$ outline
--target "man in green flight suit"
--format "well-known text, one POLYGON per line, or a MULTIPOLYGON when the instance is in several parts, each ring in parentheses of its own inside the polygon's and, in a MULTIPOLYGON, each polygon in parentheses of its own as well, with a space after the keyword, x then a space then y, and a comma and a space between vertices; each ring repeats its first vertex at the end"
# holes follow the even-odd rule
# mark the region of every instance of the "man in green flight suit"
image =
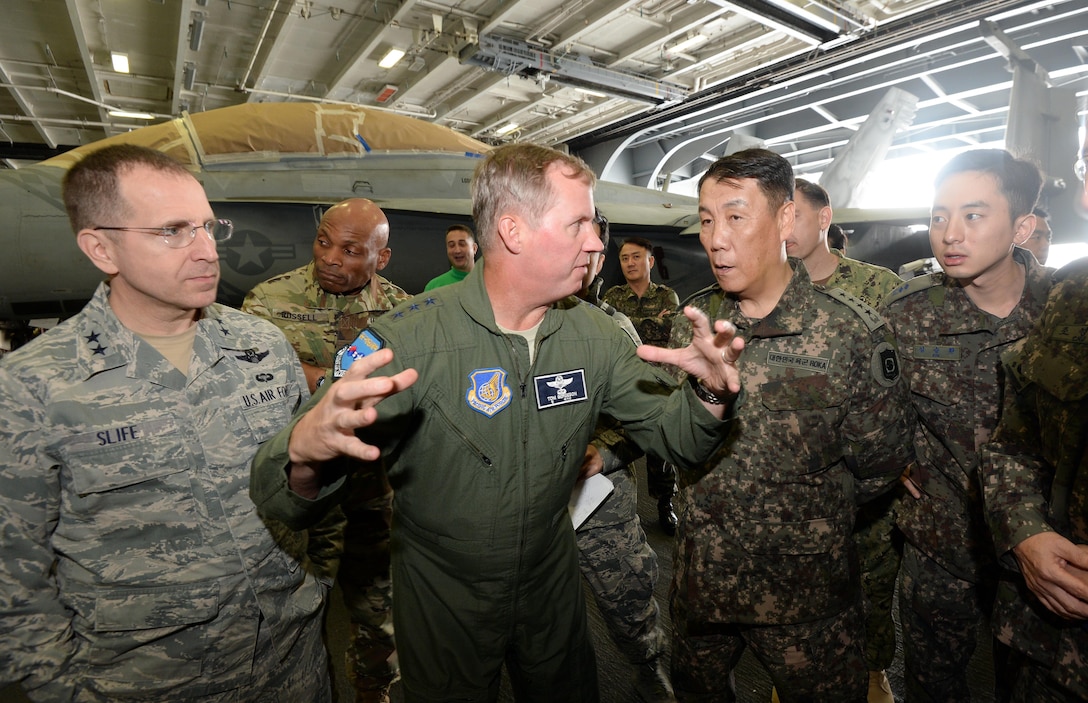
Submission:
POLYGON ((494 701, 505 662, 518 701, 599 701, 595 661, 588 634, 576 545, 566 507, 599 415, 604 412, 621 422, 632 441, 688 468, 708 459, 725 437, 741 385, 734 366, 744 348, 727 322, 711 323, 695 310, 686 311, 696 332, 685 349, 636 348, 607 314, 586 304, 560 310, 553 304, 579 290, 592 254, 603 247, 592 225, 594 175, 582 160, 545 147, 519 143, 494 150, 477 167, 471 191, 484 262, 460 284, 437 289, 393 309, 344 350, 342 378, 324 385, 307 410, 254 461, 251 492, 264 513, 304 527, 339 502, 344 484, 337 459, 345 454, 368 461, 383 455, 395 493, 393 533, 394 614, 405 701, 494 701), (684 367, 694 380, 679 389, 661 370, 639 359, 684 367), (373 378, 364 375, 386 365, 397 374, 373 378))

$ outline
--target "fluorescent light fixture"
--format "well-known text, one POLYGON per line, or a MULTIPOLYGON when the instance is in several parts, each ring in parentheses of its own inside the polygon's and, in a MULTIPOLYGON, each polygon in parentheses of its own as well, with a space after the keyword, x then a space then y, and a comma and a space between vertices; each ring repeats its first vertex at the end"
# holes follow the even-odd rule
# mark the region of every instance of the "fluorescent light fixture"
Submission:
POLYGON ((579 87, 575 87, 575 91, 591 96, 601 98, 606 98, 609 96, 602 92, 595 90, 587 88, 579 87))
POLYGON ((405 55, 405 51, 397 48, 391 48, 379 62, 379 67, 386 69, 393 67, 405 55))
POLYGON ((503 136, 517 129, 520 126, 514 122, 510 122, 505 125, 497 129, 495 133, 498 136, 503 136))
POLYGON ((155 116, 149 113, 123 110, 111 110, 107 113, 113 117, 149 120, 155 119, 155 116))
POLYGON ((127 53, 111 52, 111 60, 114 71, 121 73, 130 73, 129 62, 127 53))

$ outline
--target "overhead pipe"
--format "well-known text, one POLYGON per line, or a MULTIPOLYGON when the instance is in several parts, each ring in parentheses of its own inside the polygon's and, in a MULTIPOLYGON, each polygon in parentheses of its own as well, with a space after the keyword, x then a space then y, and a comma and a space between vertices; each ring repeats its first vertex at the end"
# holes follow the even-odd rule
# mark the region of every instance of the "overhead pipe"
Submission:
POLYGON ((415 111, 379 106, 361 105, 360 103, 284 92, 241 87, 241 92, 259 95, 267 95, 275 97, 281 97, 294 100, 300 100, 328 104, 336 104, 370 109, 424 119, 433 119, 437 117, 437 113, 433 111, 415 111))

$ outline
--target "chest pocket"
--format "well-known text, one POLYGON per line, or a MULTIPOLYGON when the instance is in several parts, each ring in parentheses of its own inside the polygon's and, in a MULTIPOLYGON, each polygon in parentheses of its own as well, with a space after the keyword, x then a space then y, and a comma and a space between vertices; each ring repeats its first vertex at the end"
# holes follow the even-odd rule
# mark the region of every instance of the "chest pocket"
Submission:
POLYGON ((963 362, 957 361, 939 361, 915 358, 909 360, 906 367, 911 393, 915 396, 937 405, 947 407, 956 405, 961 402, 965 384, 956 377, 956 371, 963 362))
POLYGON ((838 428, 846 410, 844 405, 848 391, 845 381, 840 379, 836 382, 824 373, 762 383, 759 390, 765 412, 760 420, 764 431, 775 436, 778 456, 769 463, 779 472, 785 475, 808 474, 818 472, 839 460, 843 454, 838 428))
POLYGON ((76 493, 81 496, 133 488, 144 483, 158 481, 177 473, 189 470, 193 464, 192 457, 183 440, 179 425, 172 417, 121 427, 112 427, 84 434, 61 443, 56 450, 60 458, 69 468, 71 481, 76 493))

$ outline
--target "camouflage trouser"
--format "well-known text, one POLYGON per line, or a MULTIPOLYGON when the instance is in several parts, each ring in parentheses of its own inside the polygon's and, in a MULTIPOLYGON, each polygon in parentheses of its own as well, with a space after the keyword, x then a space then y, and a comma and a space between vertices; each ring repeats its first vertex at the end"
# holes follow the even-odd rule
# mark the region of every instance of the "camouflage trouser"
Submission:
POLYGON ((636 514, 634 519, 618 524, 581 530, 576 533, 581 572, 590 586, 601 614, 618 649, 634 665, 655 659, 664 652, 666 635, 659 621, 659 607, 653 595, 658 576, 657 556, 648 543, 636 514))
POLYGON ((970 701, 971 697, 966 674, 986 614, 991 611, 993 603, 992 590, 958 578, 907 542, 904 549, 899 598, 900 622, 903 629, 906 695, 910 702, 941 702, 970 701))
POLYGON ((902 557, 902 538, 896 527, 892 507, 897 493, 891 492, 863 506, 859 511, 854 533, 854 539, 859 555, 863 590, 866 608, 866 660, 869 671, 880 671, 888 668, 894 659, 896 643, 895 625, 892 616, 894 589, 902 557))
POLYGON ((1050 667, 1037 662, 1017 652, 1012 652, 1007 662, 1012 673, 1006 679, 1013 682, 1011 694, 1008 700, 1012 703, 1083 703, 1084 697, 1058 684, 1050 675, 1050 667))
POLYGON ((338 576, 344 599, 351 621, 351 640, 345 655, 348 676, 356 690, 358 701, 379 700, 398 675, 392 621, 392 587, 390 574, 389 529, 391 516, 392 494, 382 473, 359 472, 352 476, 351 494, 343 506, 348 520, 344 536, 344 552, 338 576))
POLYGON ((672 610, 673 619, 672 678, 677 698, 684 702, 734 703, 737 699, 733 672, 747 646, 768 671, 782 703, 866 703, 868 680, 862 647, 863 615, 861 602, 832 617, 805 623, 778 626, 764 625, 709 624, 695 625, 686 622, 683 605, 674 595, 672 610))
POLYGON ((650 496, 656 499, 668 497, 672 497, 676 492, 676 471, 674 466, 655 456, 647 454, 645 458, 647 477, 647 489, 650 496))

